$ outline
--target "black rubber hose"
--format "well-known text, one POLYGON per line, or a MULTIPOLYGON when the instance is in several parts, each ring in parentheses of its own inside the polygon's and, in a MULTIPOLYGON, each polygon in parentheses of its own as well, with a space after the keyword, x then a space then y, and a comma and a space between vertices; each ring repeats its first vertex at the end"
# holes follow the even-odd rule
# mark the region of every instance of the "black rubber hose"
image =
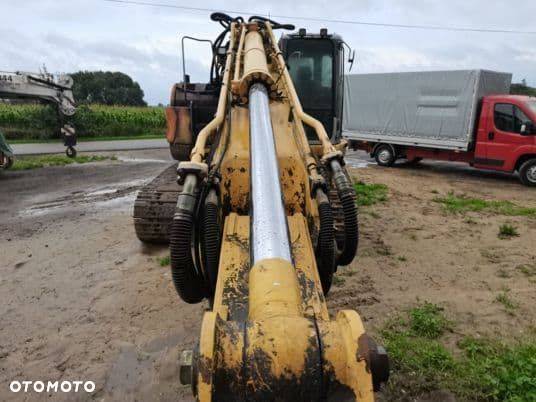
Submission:
POLYGON ((170 232, 170 250, 172 277, 177 292, 183 301, 192 304, 198 303, 203 300, 204 294, 201 281, 195 270, 191 253, 191 239, 193 228, 193 217, 186 214, 176 214, 173 220, 170 232))
POLYGON ((213 188, 206 197, 203 218, 203 256, 205 272, 208 278, 209 290, 210 295, 213 296, 216 288, 218 274, 219 258, 221 243, 220 227, 218 217, 219 211, 218 198, 216 192, 213 188))
POLYGON ((353 193, 347 191, 339 194, 344 216, 344 229, 345 235, 344 242, 344 246, 339 255, 337 262, 337 264, 342 266, 350 264, 353 260, 357 252, 359 239, 358 214, 355 197, 353 193))
POLYGON ((342 206, 344 218, 344 247, 340 251, 337 260, 337 265, 349 265, 353 260, 357 252, 359 236, 358 219, 358 212, 355 197, 355 192, 352 186, 338 161, 332 161, 331 166, 333 174, 333 179, 337 190, 338 196, 342 206))
POLYGON ((196 202, 195 190, 197 185, 197 177, 189 175, 186 179, 181 193, 178 198, 176 210, 170 230, 170 258, 173 283, 181 299, 187 303, 193 304, 202 301, 205 295, 204 286, 204 282, 200 274, 196 271, 192 256, 192 238, 194 226, 194 220, 193 216, 195 208, 196 202))
POLYGON ((334 220, 331 206, 327 197, 322 190, 318 190, 317 195, 320 226, 317 247, 317 255, 318 269, 324 294, 327 295, 330 289, 335 268, 336 258, 334 220))

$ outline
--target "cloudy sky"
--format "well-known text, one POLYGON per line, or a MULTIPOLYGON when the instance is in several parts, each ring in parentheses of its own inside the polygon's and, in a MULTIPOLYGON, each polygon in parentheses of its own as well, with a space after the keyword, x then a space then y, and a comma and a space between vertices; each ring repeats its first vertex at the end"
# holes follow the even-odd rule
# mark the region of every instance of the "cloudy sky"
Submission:
MULTIPOLYGON (((167 103, 171 84, 181 79, 180 36, 188 35, 213 39, 219 32, 221 27, 208 19, 209 12, 113 3, 102 0, 2 0, 2 24, 0 34, 4 39, 0 49, 0 70, 9 71, 21 70, 36 71, 44 64, 50 72, 71 72, 81 70, 108 70, 125 72, 139 82, 145 92, 145 100, 151 104, 167 103)), ((292 22, 313 32, 324 26, 331 31, 341 34, 356 51, 356 64, 352 72, 364 73, 375 72, 482 68, 512 72, 515 82, 525 78, 529 84, 536 86, 536 35, 520 34, 455 32, 380 27, 335 23, 324 23, 278 18, 282 22, 292 22)), ((144 2, 264 14, 351 20, 399 24, 418 24, 512 30, 535 31, 536 0, 503 1, 471 0, 367 0, 307 1, 269 0, 265 1, 143 0, 144 2)), ((210 57, 208 46, 201 44, 189 44, 187 50, 187 70, 194 80, 207 81, 210 57)))

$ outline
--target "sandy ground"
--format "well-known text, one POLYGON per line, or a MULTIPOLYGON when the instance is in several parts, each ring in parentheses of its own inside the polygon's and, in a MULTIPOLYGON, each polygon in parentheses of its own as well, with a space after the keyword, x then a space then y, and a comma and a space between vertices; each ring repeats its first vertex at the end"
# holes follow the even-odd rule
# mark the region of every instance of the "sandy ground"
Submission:
MULTIPOLYGON (((197 338, 204 305, 186 305, 179 300, 173 288, 168 267, 160 267, 156 259, 167 254, 166 248, 145 247, 136 239, 131 219, 133 199, 138 188, 172 163, 166 150, 117 152, 121 160, 20 172, 2 172, 0 181, 0 400, 191 400, 189 388, 178 385, 178 350, 192 347, 197 338), (13 394, 8 389, 11 380, 93 380, 98 388, 94 394, 13 394)), ((425 163, 417 168, 384 169, 368 164, 362 155, 351 157, 352 176, 368 183, 383 183, 389 186, 389 201, 366 209, 361 215, 361 239, 359 257, 351 266, 340 270, 340 279, 328 299, 331 311, 353 307, 360 312, 372 334, 390 317, 417 302, 427 300, 444 306, 450 318, 456 323, 453 337, 468 334, 519 336, 536 324, 535 283, 516 267, 523 264, 535 264, 536 219, 470 213, 466 217, 446 215, 432 198, 452 191, 482 198, 511 200, 521 205, 536 207, 536 191, 523 187, 511 176, 479 172, 461 166, 425 163), (510 240, 499 240, 497 234, 499 225, 507 221, 518 226, 520 236, 510 240), (497 294, 505 290, 519 306, 512 314, 495 301, 497 294)))

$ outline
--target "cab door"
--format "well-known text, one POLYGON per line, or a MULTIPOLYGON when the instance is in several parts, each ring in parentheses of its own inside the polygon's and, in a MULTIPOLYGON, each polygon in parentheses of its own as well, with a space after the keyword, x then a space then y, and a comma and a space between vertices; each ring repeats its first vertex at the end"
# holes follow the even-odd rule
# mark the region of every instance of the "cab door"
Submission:
POLYGON ((531 142, 531 137, 522 134, 524 129, 531 121, 523 111, 516 105, 506 102, 496 102, 493 107, 493 124, 489 125, 488 129, 486 149, 486 157, 485 164, 487 168, 497 170, 512 171, 514 168, 518 148, 531 142))

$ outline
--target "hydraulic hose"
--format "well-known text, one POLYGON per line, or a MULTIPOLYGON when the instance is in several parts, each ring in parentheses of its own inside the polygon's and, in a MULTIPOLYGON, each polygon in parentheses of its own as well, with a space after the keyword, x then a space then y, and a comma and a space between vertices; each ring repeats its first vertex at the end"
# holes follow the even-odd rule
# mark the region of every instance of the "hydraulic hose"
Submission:
POLYGON ((191 174, 186 177, 182 191, 178 198, 176 210, 170 230, 170 255, 172 279, 177 292, 183 301, 191 304, 198 303, 203 300, 204 295, 203 282, 202 278, 196 270, 192 257, 191 248, 191 243, 194 226, 194 214, 196 202, 195 190, 197 185, 197 177, 191 174))
POLYGON ((358 213, 355 198, 355 193, 353 188, 342 168, 338 160, 332 160, 330 163, 331 170, 333 175, 333 179, 342 207, 344 218, 344 246, 339 252, 337 260, 337 265, 347 265, 352 262, 357 252, 359 235, 358 220, 358 213))
POLYGON ((211 189, 205 199, 203 215, 203 245, 204 267, 208 280, 210 295, 214 293, 216 287, 218 272, 220 248, 221 243, 220 226, 218 221, 219 207, 218 197, 215 189, 211 189))
POLYGON ((322 189, 316 191, 316 198, 318 206, 320 225, 316 254, 317 253, 318 269, 324 294, 326 295, 331 287, 332 279, 335 269, 336 258, 334 220, 331 206, 328 198, 322 189))

